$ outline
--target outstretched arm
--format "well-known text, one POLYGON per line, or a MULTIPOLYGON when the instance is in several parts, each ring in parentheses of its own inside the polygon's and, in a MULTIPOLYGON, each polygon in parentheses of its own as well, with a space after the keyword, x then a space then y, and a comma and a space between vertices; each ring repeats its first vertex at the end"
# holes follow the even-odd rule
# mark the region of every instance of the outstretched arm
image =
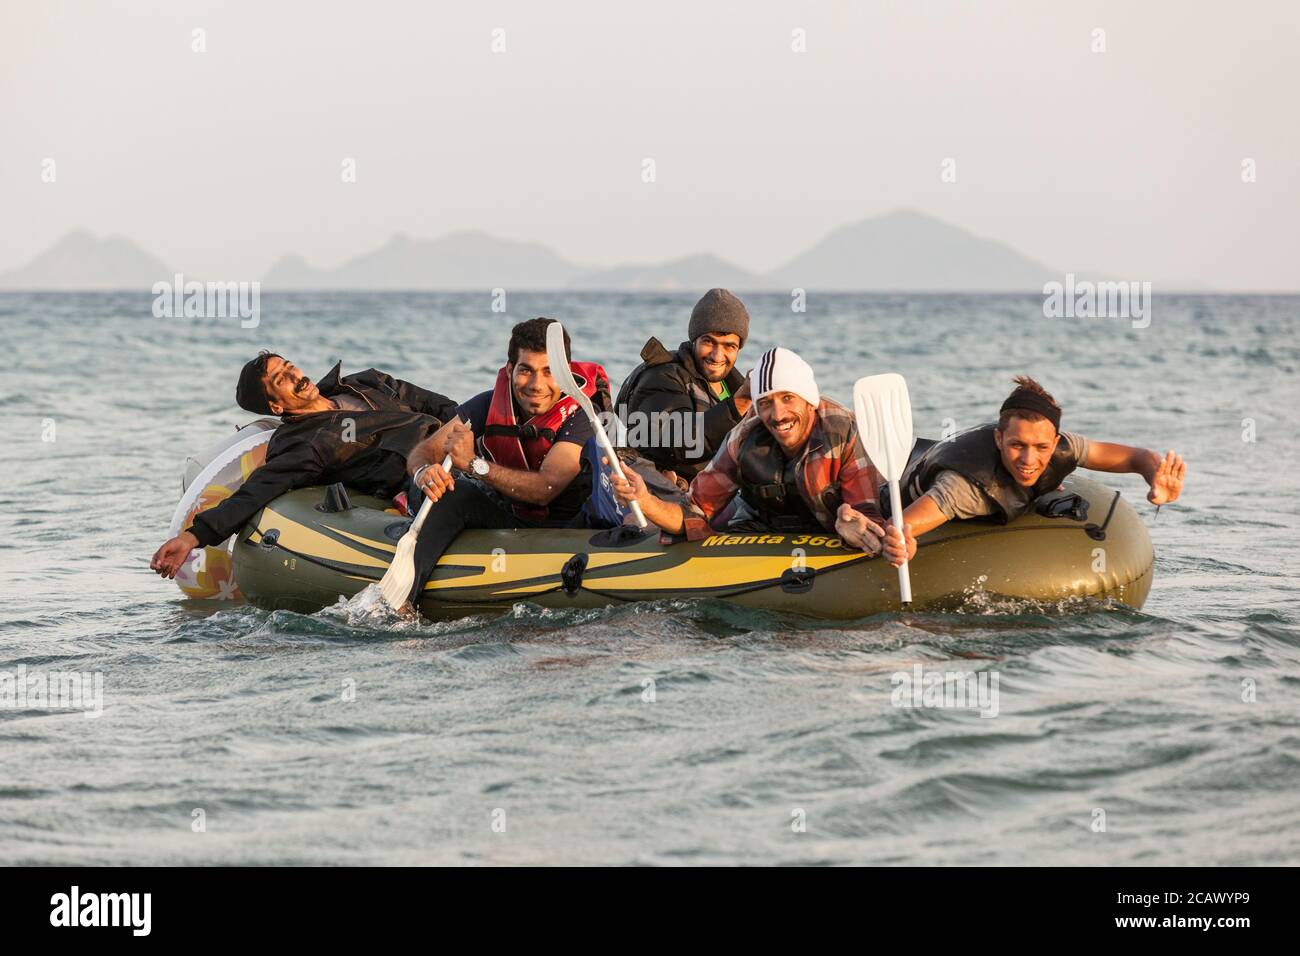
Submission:
POLYGON ((217 544, 240 530, 247 521, 263 507, 280 495, 292 489, 314 483, 325 470, 323 461, 314 445, 305 443, 267 458, 264 464, 254 470, 235 493, 217 505, 198 514, 189 528, 161 545, 150 560, 150 568, 164 578, 173 579, 193 549, 217 544))
MULTIPOLYGON (((611 471, 609 477, 615 496, 624 507, 629 507, 633 501, 637 502, 648 522, 671 534, 681 534, 684 527, 684 512, 680 505, 659 499, 649 491, 642 477, 633 468, 624 468, 624 477, 620 478, 617 474, 611 471)), ((609 462, 607 457, 602 460, 607 466, 609 462)))
POLYGON ((928 494, 923 494, 903 511, 903 530, 901 534, 891 521, 883 522, 883 554, 889 563, 896 567, 916 556, 918 537, 950 520, 928 494))
POLYGON ((1161 505, 1176 501, 1180 496, 1186 472, 1186 466, 1180 455, 1173 451, 1167 451, 1163 458, 1152 450, 1117 444, 1089 440, 1086 458, 1079 464, 1089 469, 1114 473, 1139 473, 1149 485, 1148 499, 1152 504, 1161 505))

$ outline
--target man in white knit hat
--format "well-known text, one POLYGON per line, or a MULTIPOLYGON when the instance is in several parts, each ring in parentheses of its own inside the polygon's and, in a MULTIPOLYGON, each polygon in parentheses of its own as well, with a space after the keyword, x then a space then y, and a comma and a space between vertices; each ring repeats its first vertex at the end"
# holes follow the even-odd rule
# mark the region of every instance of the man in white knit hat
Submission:
POLYGON ((878 554, 884 532, 879 523, 878 495, 881 479, 859 442, 853 413, 821 395, 811 367, 794 352, 779 346, 764 353, 750 377, 754 406, 730 433, 706 468, 693 478, 686 506, 664 501, 648 493, 641 478, 631 471, 626 479, 613 481, 616 496, 625 504, 636 499, 647 519, 667 532, 698 540, 714 532, 709 522, 739 497, 731 527, 741 522, 777 531, 821 530, 838 532, 850 545, 878 554))

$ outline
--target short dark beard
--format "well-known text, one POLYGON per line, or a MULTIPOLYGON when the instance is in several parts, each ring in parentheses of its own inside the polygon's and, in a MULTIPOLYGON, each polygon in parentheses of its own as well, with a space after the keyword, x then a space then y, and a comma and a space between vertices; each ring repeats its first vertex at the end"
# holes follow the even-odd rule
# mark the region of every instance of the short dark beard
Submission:
POLYGON ((698 355, 693 355, 693 359, 695 363, 697 370, 700 374, 708 383, 713 384, 724 382, 731 372, 734 365, 726 369, 721 375, 716 378, 711 377, 709 372, 704 368, 703 361, 698 355))

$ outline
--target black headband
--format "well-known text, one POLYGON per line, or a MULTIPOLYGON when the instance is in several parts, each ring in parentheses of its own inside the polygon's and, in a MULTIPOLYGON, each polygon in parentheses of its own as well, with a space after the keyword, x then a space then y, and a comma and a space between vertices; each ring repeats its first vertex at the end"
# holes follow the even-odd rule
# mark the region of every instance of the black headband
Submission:
POLYGON ((1037 393, 1025 388, 1018 388, 1004 401, 999 412, 1004 413, 1010 411, 1023 410, 1037 413, 1050 421, 1059 433, 1061 412, 1059 408, 1037 393))

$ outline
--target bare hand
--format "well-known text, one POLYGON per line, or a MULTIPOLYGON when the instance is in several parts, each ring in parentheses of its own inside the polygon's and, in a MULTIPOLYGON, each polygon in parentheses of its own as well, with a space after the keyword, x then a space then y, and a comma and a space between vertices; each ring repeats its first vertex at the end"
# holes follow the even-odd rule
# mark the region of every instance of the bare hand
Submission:
POLYGON ((166 579, 174 579, 176 575, 193 550, 199 546, 197 538, 189 532, 185 532, 170 539, 157 549, 150 562, 150 568, 166 579))
POLYGON ((1186 472, 1186 466, 1180 455, 1170 449, 1166 454, 1150 481, 1150 490, 1147 497, 1150 502, 1158 506, 1176 501, 1180 496, 1186 472))
POLYGON ((751 404, 751 385, 750 376, 747 374, 742 384, 733 395, 733 401, 738 412, 743 415, 747 412, 751 404))
MULTIPOLYGON (((613 491, 620 504, 624 507, 629 507, 633 501, 640 501, 648 496, 648 490, 643 479, 634 469, 627 468, 622 470, 625 477, 621 478, 611 470, 609 477, 613 491)), ((606 466, 610 465, 608 456, 603 456, 602 461, 606 466)))
POLYGON ((433 463, 423 470, 420 476, 421 490, 430 501, 436 502, 445 494, 451 491, 454 485, 454 481, 451 475, 438 463, 433 463))
POLYGON ((451 423, 445 436, 444 455, 448 454, 452 456, 453 467, 462 471, 467 471, 470 467, 470 463, 476 456, 474 433, 469 425, 457 419, 451 423))
POLYGON ((874 557, 882 552, 884 532, 880 526, 847 503, 841 503, 837 513, 835 530, 849 547, 859 548, 869 555, 874 557))
POLYGON ((886 526, 883 547, 883 552, 888 563, 895 567, 899 567, 905 562, 914 558, 917 550, 917 543, 910 524, 905 524, 902 534, 892 522, 886 526))

